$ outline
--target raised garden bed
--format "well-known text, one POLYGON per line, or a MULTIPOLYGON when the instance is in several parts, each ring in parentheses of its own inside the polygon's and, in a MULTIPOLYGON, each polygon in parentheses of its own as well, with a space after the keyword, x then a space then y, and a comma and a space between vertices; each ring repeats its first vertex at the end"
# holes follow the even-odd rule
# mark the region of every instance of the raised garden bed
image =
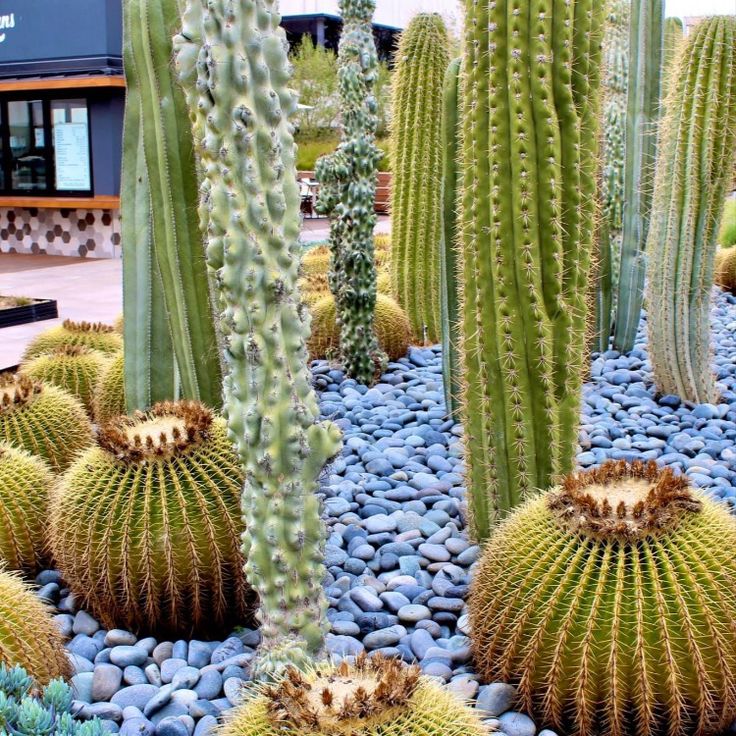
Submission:
POLYGON ((33 299, 21 297, 0 296, 0 328, 13 326, 45 320, 58 318, 58 308, 56 300, 46 299, 33 299))

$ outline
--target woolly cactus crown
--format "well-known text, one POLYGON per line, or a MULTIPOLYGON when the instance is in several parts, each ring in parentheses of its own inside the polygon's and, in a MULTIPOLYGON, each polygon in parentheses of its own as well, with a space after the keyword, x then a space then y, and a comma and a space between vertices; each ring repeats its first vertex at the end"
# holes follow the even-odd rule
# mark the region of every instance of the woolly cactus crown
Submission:
POLYGON ((8 372, 0 374, 0 414, 8 414, 21 407, 29 405, 33 401, 34 397, 41 393, 42 389, 41 383, 26 376, 17 375, 8 372))
POLYGON ((48 329, 37 336, 28 346, 23 356, 23 362, 64 345, 83 345, 107 353, 117 352, 122 346, 122 336, 116 332, 114 327, 103 323, 77 322, 67 319, 59 326, 48 329))

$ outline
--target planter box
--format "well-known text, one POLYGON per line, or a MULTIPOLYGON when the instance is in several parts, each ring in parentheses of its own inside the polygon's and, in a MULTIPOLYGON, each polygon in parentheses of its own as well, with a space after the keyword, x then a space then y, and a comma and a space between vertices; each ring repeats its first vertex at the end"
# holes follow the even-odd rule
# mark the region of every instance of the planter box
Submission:
POLYGON ((13 326, 45 320, 58 318, 58 309, 56 300, 40 300, 28 305, 12 307, 0 309, 0 328, 13 326))
MULTIPOLYGON (((375 203, 375 211, 379 214, 388 214, 390 201, 390 191, 392 174, 388 172, 379 172, 378 176, 375 203)), ((314 179, 314 171, 298 171, 298 179, 314 179)))

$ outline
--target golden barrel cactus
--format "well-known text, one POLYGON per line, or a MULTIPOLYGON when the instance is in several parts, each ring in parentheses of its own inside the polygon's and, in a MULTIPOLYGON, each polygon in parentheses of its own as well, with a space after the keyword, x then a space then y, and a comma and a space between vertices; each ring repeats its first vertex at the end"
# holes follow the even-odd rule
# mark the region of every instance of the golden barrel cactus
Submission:
POLYGON ((98 445, 85 452, 63 477, 51 500, 51 539, 53 553, 66 582, 89 610, 108 628, 121 627, 141 632, 171 635, 221 633, 226 627, 249 620, 254 600, 243 573, 244 560, 240 548, 241 523, 240 498, 244 477, 223 420, 195 401, 157 403, 150 412, 115 418, 99 431, 98 445))
POLYGON ((736 521, 724 507, 690 488, 687 478, 651 464, 611 461, 595 470, 567 476, 559 487, 526 503, 501 524, 484 551, 471 591, 470 614, 476 669, 484 680, 506 680, 518 685, 521 703, 540 723, 572 736, 619 736, 719 734, 736 718, 736 535, 736 521))
POLYGON ((0 374, 0 440, 24 449, 46 460, 56 472, 62 472, 73 461, 78 453, 93 443, 92 427, 82 404, 75 398, 62 389, 35 381, 24 375, 0 374))
POLYGON ((5 567, 34 574, 48 561, 45 535, 50 493, 56 478, 48 465, 41 459, 13 446, 0 442, 0 558, 5 567))
POLYGON ((111 326, 100 323, 78 322, 65 319, 62 325, 50 328, 39 334, 27 347, 22 359, 23 364, 33 358, 62 346, 75 346, 79 345, 94 349, 107 354, 117 353, 122 347, 122 336, 111 326))
POLYGON ((291 668, 283 680, 273 685, 262 687, 254 697, 230 713, 220 732, 220 736, 484 736, 488 732, 474 711, 459 701, 444 688, 422 676, 417 666, 408 667, 397 661, 375 656, 371 659, 361 653, 353 666, 343 663, 336 667, 328 665, 303 674, 291 668))
POLYGON ((736 290, 736 247, 729 247, 727 248, 720 248, 716 253, 714 276, 715 283, 725 289, 732 291, 736 290))
POLYGON ((51 609, 44 605, 29 585, 23 582, 19 575, 0 570, 0 661, 10 666, 21 665, 39 684, 46 684, 54 678, 71 676, 70 664, 63 647, 63 639, 51 616, 51 609))
POLYGON ((98 423, 102 424, 113 418, 126 413, 126 403, 124 373, 124 355, 122 351, 110 359, 100 377, 93 396, 92 405, 93 416, 98 423))

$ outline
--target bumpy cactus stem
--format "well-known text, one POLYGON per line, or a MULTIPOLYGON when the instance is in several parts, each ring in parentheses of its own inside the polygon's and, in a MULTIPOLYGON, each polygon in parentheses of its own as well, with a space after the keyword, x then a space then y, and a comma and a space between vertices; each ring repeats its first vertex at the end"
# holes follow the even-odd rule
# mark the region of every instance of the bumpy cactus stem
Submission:
POLYGON ((708 402, 716 400, 717 392, 711 367, 709 313, 718 228, 728 187, 732 180, 734 156, 736 152, 736 16, 719 16, 701 22, 688 40, 675 71, 662 132, 662 151, 657 174, 652 222, 649 236, 648 303, 649 348, 657 387, 660 392, 676 394, 687 401, 708 402))
POLYGON ((174 398, 171 392, 170 359, 163 354, 173 346, 182 397, 201 400, 213 408, 221 405, 221 371, 201 234, 197 214, 198 193, 196 165, 185 99, 171 70, 171 37, 180 22, 177 0, 126 0, 126 73, 134 89, 127 102, 126 141, 126 184, 123 197, 133 201, 123 205, 131 219, 125 230, 132 240, 124 243, 124 252, 131 262, 130 271, 138 272, 154 265, 160 278, 160 290, 154 273, 149 278, 148 293, 128 293, 125 306, 133 311, 133 319, 125 319, 126 336, 136 345, 149 345, 142 355, 135 349, 126 350, 126 372, 130 385, 126 395, 130 408, 147 408, 152 398, 174 398), (149 334, 161 335, 160 314, 165 314, 171 339, 158 344, 149 334), (165 386, 156 385, 155 380, 163 371, 155 364, 161 360, 166 371, 163 375, 165 386), (141 176, 140 192, 128 177, 141 176), (148 227, 152 254, 147 258, 146 238, 148 227), (147 395, 145 380, 152 382, 147 395), (139 364, 143 360, 150 362, 150 367, 139 364), (135 253, 140 244, 143 253, 135 253))
POLYGON ((318 423, 319 410, 310 382, 305 344, 309 334, 309 318, 297 292, 300 214, 292 120, 298 103, 288 87, 290 72, 275 0, 189 0, 181 34, 174 40, 182 82, 198 95, 196 113, 202 134, 199 152, 205 177, 202 190, 208 221, 208 263, 214 271, 224 309, 222 316, 229 373, 225 381, 225 405, 230 433, 247 473, 242 505, 246 528, 243 540, 247 577, 260 596, 263 645, 255 677, 270 677, 289 664, 302 666, 321 651, 325 629, 322 548, 324 539, 317 498, 314 493, 321 468, 340 448, 340 433, 332 423, 318 423))
POLYGON ((347 374, 366 384, 370 384, 385 362, 385 356, 380 352, 373 324, 376 296, 376 277, 373 235, 376 220, 374 207, 378 161, 382 155, 375 143, 377 101, 374 95, 374 87, 378 73, 378 61, 372 29, 372 19, 376 0, 341 0, 340 7, 343 20, 343 30, 338 53, 339 83, 343 132, 342 141, 334 153, 319 159, 316 166, 316 176, 322 185, 318 205, 319 211, 330 216, 330 245, 331 253, 330 288, 335 298, 338 322, 341 328, 340 351, 347 374))
POLYGON ((466 0, 466 31, 464 53, 462 160, 463 179, 460 218, 463 270, 462 343, 465 379, 464 418, 469 469, 468 483, 475 536, 484 541, 494 521, 538 488, 548 488, 554 477, 572 468, 578 426, 585 334, 587 276, 590 265, 595 211, 598 103, 601 32, 606 6, 596 0, 536 1, 522 0, 498 0, 491 4, 466 0))
POLYGON ((460 266, 457 245, 457 221, 460 147, 459 106, 461 59, 456 59, 450 63, 445 76, 442 127, 442 157, 443 155, 440 259, 441 323, 444 390, 447 409, 451 415, 456 416, 459 410, 459 399, 461 394, 460 361, 458 338, 459 300, 457 275, 460 266))
POLYGON ((392 225, 392 289, 400 304, 406 310, 417 338, 435 342, 440 339, 440 245, 442 234, 441 212, 442 204, 441 186, 443 165, 442 132, 443 96, 441 83, 449 62, 449 40, 445 24, 440 15, 425 13, 414 16, 401 36, 396 58, 393 86, 393 117, 391 127, 393 170, 391 201, 392 225))
POLYGON ((657 123, 659 114, 664 20, 664 0, 632 0, 630 25, 626 151, 622 246, 613 345, 618 351, 627 352, 633 348, 641 315, 646 264, 644 250, 648 235, 657 148, 657 123))

